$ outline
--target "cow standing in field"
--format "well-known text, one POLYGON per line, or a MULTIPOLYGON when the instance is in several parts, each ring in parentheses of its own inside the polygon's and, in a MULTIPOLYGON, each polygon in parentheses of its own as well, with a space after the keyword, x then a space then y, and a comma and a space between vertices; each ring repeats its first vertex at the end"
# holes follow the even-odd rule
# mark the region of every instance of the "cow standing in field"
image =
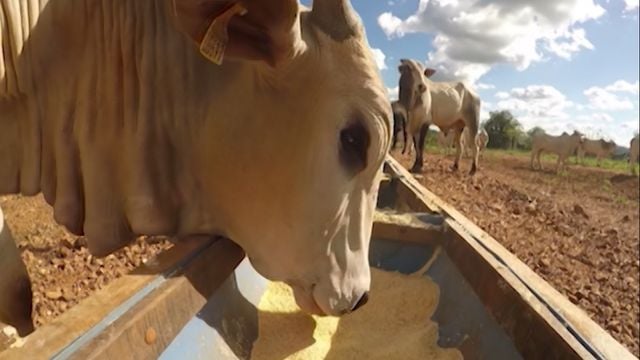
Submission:
POLYGON ((484 128, 481 128, 479 132, 476 136, 476 145, 478 149, 480 155, 481 157, 483 153, 487 146, 489 140, 489 136, 487 132, 484 128))
POLYGON ((613 154, 617 146, 615 142, 611 141, 605 141, 604 139, 596 140, 584 139, 580 145, 577 150, 577 157, 579 163, 584 164, 584 159, 585 155, 595 155, 597 159, 597 166, 600 166, 602 158, 610 158, 613 154))
POLYGON ((631 173, 635 175, 636 173, 636 166, 640 160, 640 136, 636 135, 630 142, 630 150, 629 161, 630 169, 631 173))
MULTIPOLYGON (((381 168, 392 138, 391 109, 363 27, 348 0, 315 0, 311 10, 292 0, 260 0, 230 1, 208 0, 74 0, 3 0, 0 15, 0 162, 0 193, 39 194, 53 207, 55 220, 77 235, 85 235, 92 255, 105 256, 124 246, 138 235, 165 235, 183 237, 197 235, 226 236, 242 247, 258 272, 269 279, 291 284, 297 303, 305 312, 338 316, 352 311, 366 302, 370 281, 368 250, 381 168)), ((18 282, 0 297, 0 306, 31 302, 18 282)), ((28 306, 0 310, 0 317, 10 311, 13 318, 0 320, 21 327, 16 318, 29 319, 28 306)), ((19 265, 0 269, 3 277, 21 273, 19 265)), ((18 264, 5 258, 16 254, 3 252, 3 264, 18 264)))
POLYGON ((470 174, 474 174, 477 168, 478 152, 474 140, 479 128, 480 105, 480 99, 471 89, 461 82, 436 82, 429 79, 436 71, 429 68, 425 69, 421 64, 414 60, 402 59, 399 68, 400 73, 399 88, 399 101, 407 111, 408 121, 408 132, 412 139, 416 155, 415 161, 411 169, 412 172, 421 172, 423 167, 423 155, 426 136, 430 125, 434 124, 444 131, 453 131, 456 148, 456 158, 452 169, 457 170, 462 153, 461 135, 464 129, 468 128, 467 144, 472 144, 473 156, 470 174))
MULTIPOLYGON (((444 150, 445 155, 449 155, 452 147, 454 147, 454 132, 450 131, 445 133, 444 131, 439 131, 437 139, 439 147, 444 150)), ((479 156, 482 156, 482 153, 486 146, 488 142, 488 135, 485 129, 480 129, 479 133, 476 135, 474 143, 478 150, 479 156)), ((460 139, 462 148, 464 149, 464 157, 471 157, 473 150, 473 146, 467 146, 467 136, 468 131, 466 127, 460 139)))
POLYGON ((577 149, 583 140, 583 135, 576 131, 574 131, 572 135, 565 133, 559 136, 554 136, 543 133, 536 133, 532 139, 532 149, 530 165, 531 169, 535 169, 535 162, 537 162, 539 170, 543 169, 541 162, 540 157, 543 152, 549 152, 557 155, 558 157, 556 169, 556 172, 559 173, 566 168, 566 159, 570 157, 577 149))

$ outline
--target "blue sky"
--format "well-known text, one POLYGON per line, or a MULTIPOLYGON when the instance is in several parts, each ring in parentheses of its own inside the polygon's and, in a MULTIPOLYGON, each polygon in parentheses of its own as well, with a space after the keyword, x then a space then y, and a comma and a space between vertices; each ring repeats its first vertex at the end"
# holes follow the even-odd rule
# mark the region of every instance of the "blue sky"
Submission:
POLYGON ((555 134, 577 129, 592 137, 605 137, 627 146, 634 132, 638 130, 639 107, 638 98, 639 59, 638 0, 352 0, 352 4, 364 22, 370 46, 374 48, 384 81, 393 99, 398 79, 397 65, 400 58, 414 58, 437 70, 435 80, 462 80, 474 87, 483 100, 483 121, 490 111, 506 109, 514 113, 526 129, 538 125, 555 134))

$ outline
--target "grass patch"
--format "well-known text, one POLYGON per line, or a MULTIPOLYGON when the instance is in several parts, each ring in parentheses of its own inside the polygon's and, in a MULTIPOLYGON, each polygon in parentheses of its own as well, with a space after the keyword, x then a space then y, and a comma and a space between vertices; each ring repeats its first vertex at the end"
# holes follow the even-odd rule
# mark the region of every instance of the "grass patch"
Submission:
MULTIPOLYGON (((602 159, 600 166, 603 169, 625 172, 629 172, 629 166, 627 160, 602 159)), ((485 151, 493 156, 502 156, 507 155, 520 157, 530 159, 531 155, 531 151, 517 150, 488 149, 485 151)), ((584 157, 584 164, 577 164, 577 156, 572 156, 567 160, 567 164, 571 166, 581 166, 594 168, 598 168, 597 159, 594 157, 584 157)), ((555 165, 557 161, 557 156, 549 153, 543 153, 541 156, 541 161, 549 165, 555 165)))

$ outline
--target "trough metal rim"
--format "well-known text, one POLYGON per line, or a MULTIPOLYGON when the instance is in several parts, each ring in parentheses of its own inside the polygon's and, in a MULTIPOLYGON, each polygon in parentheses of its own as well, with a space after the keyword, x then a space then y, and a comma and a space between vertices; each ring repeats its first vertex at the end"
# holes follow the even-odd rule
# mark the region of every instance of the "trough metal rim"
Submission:
POLYGON ((193 252, 188 255, 172 268, 159 275, 148 284, 136 292, 123 303, 115 308, 110 312, 100 321, 80 336, 75 339, 57 353, 50 358, 53 360, 58 360, 67 359, 74 355, 75 352, 85 346, 122 316, 143 300, 150 294, 157 289, 170 278, 177 274, 196 258, 205 250, 213 245, 217 239, 215 239, 201 245, 193 252))

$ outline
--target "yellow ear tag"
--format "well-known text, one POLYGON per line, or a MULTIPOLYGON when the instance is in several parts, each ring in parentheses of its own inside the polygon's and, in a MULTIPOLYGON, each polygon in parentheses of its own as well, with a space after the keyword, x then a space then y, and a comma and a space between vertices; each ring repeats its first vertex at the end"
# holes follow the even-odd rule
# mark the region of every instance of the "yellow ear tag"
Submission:
POLYGON ((247 14, 247 9, 238 3, 234 3, 233 5, 215 18, 210 25, 200 45, 200 51, 203 56, 212 62, 218 65, 221 65, 224 57, 224 55, 228 41, 228 34, 227 30, 228 24, 232 17, 238 14, 243 15, 247 14))

